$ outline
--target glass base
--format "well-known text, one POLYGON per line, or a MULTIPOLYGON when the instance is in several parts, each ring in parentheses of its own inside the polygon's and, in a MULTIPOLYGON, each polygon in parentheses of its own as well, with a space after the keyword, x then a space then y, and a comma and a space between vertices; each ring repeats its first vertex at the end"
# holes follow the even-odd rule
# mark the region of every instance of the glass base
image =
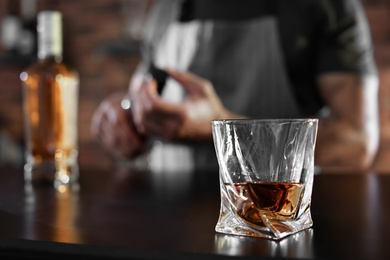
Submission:
POLYGON ((236 214, 232 210, 228 208, 222 203, 219 219, 215 229, 216 232, 225 234, 255 237, 278 240, 309 228, 313 226, 310 210, 308 209, 297 218, 293 220, 281 220, 260 214, 262 225, 257 225, 250 223, 236 214))
POLYGON ((67 164, 56 164, 55 161, 47 161, 39 163, 26 163, 24 166, 24 179, 26 182, 30 182, 34 184, 53 185, 56 187, 63 185, 67 185, 78 181, 79 173, 79 168, 77 163, 67 164))

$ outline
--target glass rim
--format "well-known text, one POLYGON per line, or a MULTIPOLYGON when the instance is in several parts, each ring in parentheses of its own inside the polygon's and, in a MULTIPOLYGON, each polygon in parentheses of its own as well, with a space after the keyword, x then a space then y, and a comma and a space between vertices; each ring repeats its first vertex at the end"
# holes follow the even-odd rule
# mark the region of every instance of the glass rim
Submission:
POLYGON ((252 118, 248 118, 246 119, 219 119, 211 120, 211 124, 213 125, 222 124, 242 124, 255 123, 253 124, 260 123, 282 123, 301 122, 309 122, 318 123, 319 119, 317 118, 279 118, 271 119, 273 118, 267 119, 252 118))

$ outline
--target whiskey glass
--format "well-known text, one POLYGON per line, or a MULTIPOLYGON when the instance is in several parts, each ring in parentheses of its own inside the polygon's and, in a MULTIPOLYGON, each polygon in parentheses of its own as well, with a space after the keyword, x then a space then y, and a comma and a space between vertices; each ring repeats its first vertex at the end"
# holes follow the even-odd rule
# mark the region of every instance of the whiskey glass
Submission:
POLYGON ((215 120, 211 121, 214 144, 219 166, 221 201, 219 218, 215 228, 216 232, 227 234, 249 236, 278 240, 311 227, 313 223, 310 210, 312 189, 314 174, 314 152, 318 123, 318 119, 244 119, 240 120, 215 120))

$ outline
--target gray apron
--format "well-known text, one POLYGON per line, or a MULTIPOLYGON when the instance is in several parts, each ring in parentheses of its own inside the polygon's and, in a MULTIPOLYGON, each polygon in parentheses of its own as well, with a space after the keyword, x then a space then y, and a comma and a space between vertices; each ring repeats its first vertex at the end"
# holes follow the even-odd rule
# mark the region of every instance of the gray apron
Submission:
MULTIPOLYGON (((164 5, 165 23, 155 18, 155 26, 160 34, 150 35, 154 51, 153 58, 157 66, 162 67, 168 66, 182 70, 188 70, 211 81, 219 97, 226 108, 236 113, 254 118, 290 118, 302 116, 287 75, 280 43, 277 20, 271 16, 267 16, 254 19, 238 21, 195 21, 180 23, 174 20, 178 9, 176 5, 170 9, 164 5)), ((169 143, 157 141, 152 150, 150 159, 151 169, 165 171, 209 170, 218 168, 215 152, 213 146, 207 145, 188 146, 184 144, 169 143)), ((167 84, 162 94, 163 98, 172 102, 181 102, 185 97, 185 93, 182 87, 172 80, 168 80, 167 84)), ((171 1, 159 1, 166 5, 172 4, 171 1)))

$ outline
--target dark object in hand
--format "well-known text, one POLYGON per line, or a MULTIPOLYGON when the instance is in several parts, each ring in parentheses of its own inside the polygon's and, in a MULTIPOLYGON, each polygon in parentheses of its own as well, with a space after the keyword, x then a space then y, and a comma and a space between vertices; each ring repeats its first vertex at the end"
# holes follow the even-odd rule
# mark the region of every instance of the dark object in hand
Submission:
POLYGON ((149 72, 153 78, 154 79, 156 80, 157 84, 157 90, 160 96, 166 83, 166 81, 169 76, 167 72, 165 70, 157 68, 157 67, 152 63, 149 68, 149 72))

